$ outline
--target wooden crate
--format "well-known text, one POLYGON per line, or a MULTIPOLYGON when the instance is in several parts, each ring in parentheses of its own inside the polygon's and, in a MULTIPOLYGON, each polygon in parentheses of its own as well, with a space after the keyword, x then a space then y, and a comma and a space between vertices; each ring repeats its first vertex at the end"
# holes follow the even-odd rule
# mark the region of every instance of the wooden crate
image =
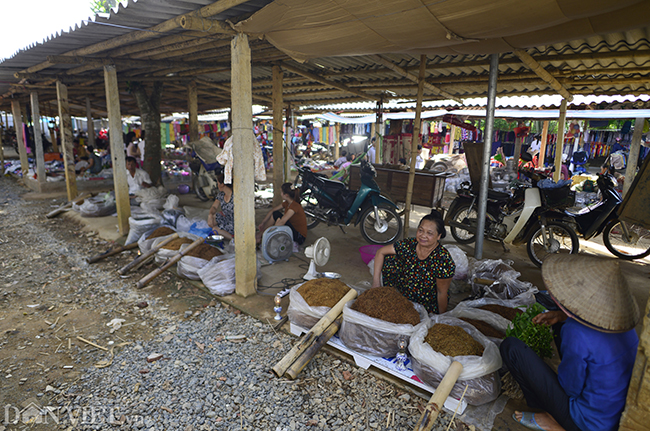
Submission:
MULTIPOLYGON (((448 175, 423 171, 416 171, 415 176, 412 199, 412 204, 433 208, 440 208, 445 186, 445 181, 448 175)), ((377 176, 375 179, 382 193, 390 197, 395 202, 405 202, 407 190, 409 171, 407 170, 392 169, 375 165, 377 176)), ((351 165, 349 189, 354 190, 358 190, 361 184, 360 173, 360 167, 357 165, 351 165)))

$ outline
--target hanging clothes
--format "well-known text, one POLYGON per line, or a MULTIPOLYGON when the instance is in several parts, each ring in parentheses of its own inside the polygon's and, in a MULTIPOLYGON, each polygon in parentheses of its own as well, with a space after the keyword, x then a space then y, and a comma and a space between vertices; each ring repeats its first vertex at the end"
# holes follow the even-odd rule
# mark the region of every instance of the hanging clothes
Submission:
MULTIPOLYGON (((233 138, 232 136, 227 139, 224 145, 223 150, 217 157, 217 161, 224 167, 224 180, 226 184, 232 183, 233 155, 232 156, 233 138)), ((261 182, 266 180, 266 173, 263 156, 260 146, 252 132, 251 137, 254 141, 254 149, 253 153, 254 171, 255 180, 261 182)))

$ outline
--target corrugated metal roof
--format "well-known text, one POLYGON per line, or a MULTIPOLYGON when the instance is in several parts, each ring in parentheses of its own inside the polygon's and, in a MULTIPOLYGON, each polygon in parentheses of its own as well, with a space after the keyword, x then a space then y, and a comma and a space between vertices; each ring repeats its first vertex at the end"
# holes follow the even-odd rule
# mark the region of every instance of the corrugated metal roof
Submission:
MULTIPOLYGON (((46 61, 49 56, 59 56, 128 34, 138 34, 178 16, 212 4, 212 0, 130 0, 126 7, 120 6, 107 17, 96 17, 94 22, 83 22, 71 32, 59 34, 42 43, 21 51, 0 63, 0 111, 7 110, 12 96, 26 98, 30 91, 38 91, 41 102, 49 109, 56 109, 53 80, 59 76, 68 86, 74 115, 84 115, 85 97, 91 98, 93 108, 100 116, 105 110, 102 68, 78 64, 57 63, 31 74, 16 78, 13 73, 27 70, 46 61)), ((199 82, 199 110, 205 111, 229 106, 230 59, 229 36, 173 28, 160 34, 150 33, 146 40, 131 42, 110 50, 97 50, 83 56, 87 59, 110 58, 116 62, 120 84, 123 114, 140 114, 127 88, 127 81, 151 82, 157 78, 166 82, 161 110, 168 113, 186 110, 186 86, 192 78, 199 82)), ((408 109, 409 103, 389 104, 393 100, 414 100, 417 92, 416 84, 376 62, 372 56, 315 57, 300 65, 264 40, 251 39, 253 91, 254 103, 269 104, 272 91, 272 65, 276 60, 321 77, 318 81, 284 70, 284 98, 297 108, 301 106, 317 109, 324 104, 333 110, 358 109, 347 104, 365 100, 358 93, 363 91, 373 97, 382 96, 390 109, 408 109), (351 91, 341 91, 340 85, 348 87, 351 91)), ((531 48, 526 51, 575 96, 575 104, 647 103, 647 100, 584 101, 579 95, 636 95, 649 93, 650 26, 531 48)), ((448 55, 427 57, 427 82, 465 101, 466 106, 482 106, 482 102, 473 99, 486 96, 489 67, 489 55, 448 55)), ((498 92, 500 96, 514 96, 554 94, 554 90, 511 53, 500 55, 498 92)), ((251 0, 210 17, 222 21, 227 19, 236 21, 260 10, 273 0, 251 0)), ((408 54, 385 54, 386 59, 416 75, 420 59, 408 54)), ((557 96, 549 101, 530 99, 513 99, 503 102, 503 107, 557 107, 557 96)), ((432 108, 455 105, 425 89, 425 106, 432 108)))

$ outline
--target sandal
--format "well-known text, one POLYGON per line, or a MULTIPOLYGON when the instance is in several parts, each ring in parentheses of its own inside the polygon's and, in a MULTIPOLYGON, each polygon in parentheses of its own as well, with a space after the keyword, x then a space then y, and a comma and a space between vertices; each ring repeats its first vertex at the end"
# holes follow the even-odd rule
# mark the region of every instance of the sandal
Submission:
POLYGON ((521 420, 517 420, 515 415, 513 412, 512 418, 517 422, 527 428, 540 431, 544 431, 544 429, 540 427, 537 423, 535 419, 535 414, 531 412, 522 412, 522 416, 521 420))

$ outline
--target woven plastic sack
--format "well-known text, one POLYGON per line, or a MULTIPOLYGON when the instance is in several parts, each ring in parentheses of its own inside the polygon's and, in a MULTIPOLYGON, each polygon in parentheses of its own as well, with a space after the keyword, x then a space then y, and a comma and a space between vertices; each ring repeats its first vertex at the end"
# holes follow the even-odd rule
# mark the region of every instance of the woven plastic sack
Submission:
POLYGON ((521 274, 512 268, 512 261, 496 260, 485 259, 477 262, 470 277, 472 285, 472 293, 474 297, 485 297, 505 300, 518 299, 523 303, 529 304, 535 301, 534 294, 539 291, 532 283, 523 281, 518 279, 521 274), (495 281, 490 285, 486 285, 474 282, 476 278, 485 279, 495 281))
MULTIPOLYGON (((341 327, 338 333, 341 340, 348 348, 363 354, 381 357, 393 357, 399 352, 399 339, 404 339, 407 343, 416 326, 408 324, 396 324, 368 316, 350 308, 355 301, 350 301, 344 305, 342 313, 343 317, 341 327)), ((428 319, 426 310, 421 304, 412 303, 420 316, 421 322, 428 319)))
POLYGON ((225 254, 213 258, 204 266, 198 270, 198 274, 201 280, 211 293, 219 296, 223 296, 231 294, 235 291, 235 254, 225 254))
POLYGON ((209 261, 205 259, 200 258, 193 256, 183 256, 177 264, 177 274, 182 277, 193 280, 201 280, 200 276, 198 275, 198 271, 206 265, 209 261))
MULTIPOLYGON (((166 263, 165 262, 169 259, 175 256, 180 250, 184 250, 190 244, 182 244, 179 250, 174 250, 162 248, 156 252, 154 262, 159 265, 166 263)), ((186 232, 177 232, 181 238, 187 238, 193 241, 201 238, 186 232)), ((159 237, 152 245, 153 248, 158 244, 164 240, 164 237, 159 237)))
POLYGON ((409 345, 412 366, 415 374, 423 382, 434 387, 438 386, 453 361, 458 361, 464 366, 458 380, 449 395, 459 399, 467 387, 464 398, 470 405, 481 405, 494 400, 498 397, 501 389, 500 379, 497 372, 502 366, 500 354, 496 345, 490 341, 471 325, 456 318, 444 315, 431 315, 430 318, 418 325, 411 337, 409 345), (453 358, 442 354, 436 351, 424 340, 430 328, 437 323, 461 327, 485 348, 482 356, 458 356, 453 358))
POLYGON ((162 225, 162 221, 161 217, 153 215, 142 215, 140 216, 133 216, 129 217, 129 232, 125 244, 126 245, 136 242, 146 233, 154 230, 162 225))
POLYGON ((148 231, 143 234, 138 241, 138 247, 141 253, 144 254, 150 251, 153 247, 154 242, 159 243, 162 239, 166 239, 173 234, 147 239, 158 227, 166 227, 175 231, 176 230, 172 227, 163 224, 159 226, 148 231))
POLYGON ((291 288, 289 293, 290 303, 287 312, 289 320, 292 324, 308 329, 312 328, 332 307, 319 306, 311 307, 297 290, 305 283, 301 283, 291 288))
POLYGON ((73 204, 73 210, 78 211, 82 217, 100 217, 109 216, 116 212, 115 196, 111 193, 107 193, 102 195, 85 199, 83 203, 80 205, 73 204))

